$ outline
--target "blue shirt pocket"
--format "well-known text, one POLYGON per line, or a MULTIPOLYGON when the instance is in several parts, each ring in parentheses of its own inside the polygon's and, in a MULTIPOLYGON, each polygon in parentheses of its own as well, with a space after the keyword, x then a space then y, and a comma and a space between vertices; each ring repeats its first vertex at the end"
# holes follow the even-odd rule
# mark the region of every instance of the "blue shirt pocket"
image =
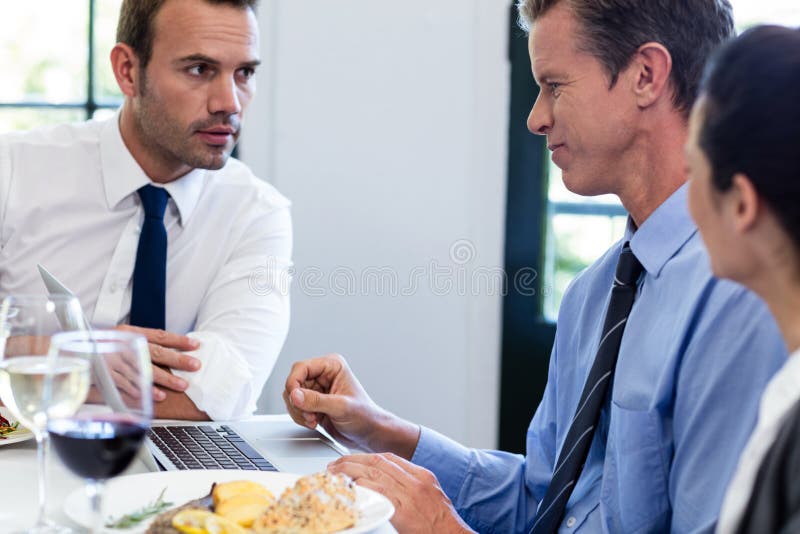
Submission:
POLYGON ((630 534, 644 532, 669 532, 670 507, 668 489, 669 460, 666 454, 666 437, 662 429, 662 416, 657 410, 641 410, 625 408, 613 400, 604 471, 601 499, 604 504, 606 524, 610 532, 622 532, 630 534))

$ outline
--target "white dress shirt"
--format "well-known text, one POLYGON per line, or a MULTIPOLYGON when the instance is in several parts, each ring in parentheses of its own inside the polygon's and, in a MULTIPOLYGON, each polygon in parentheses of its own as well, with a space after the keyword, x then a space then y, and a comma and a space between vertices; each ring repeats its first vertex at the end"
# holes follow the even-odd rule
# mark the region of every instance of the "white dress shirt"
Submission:
POLYGON ((761 398, 757 425, 740 457, 736 472, 730 482, 724 499, 716 532, 722 534, 733 533, 738 527, 750 499, 757 476, 762 463, 774 442, 784 422, 785 417, 800 398, 800 349, 790 356, 787 362, 769 382, 761 398))
MULTIPOLYGON (((257 179, 245 165, 233 158, 219 171, 195 170, 164 187, 171 194, 164 220, 168 236, 166 308, 166 329, 199 340, 200 348, 190 354, 201 360, 202 368, 195 372, 174 372, 190 383, 186 393, 196 406, 217 421, 250 415, 283 345, 289 326, 289 289, 292 246, 292 231, 288 200, 272 186, 257 179)), ((136 190, 151 182, 127 149, 120 135, 118 113, 114 118, 0 136, 0 294, 43 293, 45 289, 35 265, 41 263, 78 296, 90 322, 97 328, 127 323, 130 310, 132 279, 143 213, 136 190)))

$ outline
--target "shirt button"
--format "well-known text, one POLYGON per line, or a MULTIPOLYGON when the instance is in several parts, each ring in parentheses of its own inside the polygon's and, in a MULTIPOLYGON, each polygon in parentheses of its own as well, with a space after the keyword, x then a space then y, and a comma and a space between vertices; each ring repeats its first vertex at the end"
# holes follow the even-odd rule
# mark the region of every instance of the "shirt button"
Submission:
POLYGON ((575 517, 569 517, 566 522, 566 526, 569 528, 570 528, 574 527, 577 521, 575 517))

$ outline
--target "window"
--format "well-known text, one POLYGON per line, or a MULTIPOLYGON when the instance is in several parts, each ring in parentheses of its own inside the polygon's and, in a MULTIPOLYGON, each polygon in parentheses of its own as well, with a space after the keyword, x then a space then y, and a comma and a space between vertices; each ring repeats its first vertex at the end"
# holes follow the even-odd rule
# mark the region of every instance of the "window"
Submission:
POLYGON ((583 197, 568 191, 561 180, 561 170, 550 161, 548 167, 548 211, 544 262, 543 313, 546 319, 555 321, 563 294, 571 280, 583 269, 602 255, 604 251, 624 233, 627 218, 627 214, 616 196, 606 195, 595 197, 583 197))
MULTIPOLYGON (((610 195, 592 198, 582 197, 571 193, 563 186, 560 170, 550 162, 548 169, 547 221, 543 270, 542 311, 546 320, 555 321, 562 296, 569 282, 583 269, 594 261, 625 232, 626 213, 616 197, 610 195)), ((733 7, 738 27, 740 31, 757 24, 770 23, 793 26, 800 26, 800 10, 797 6, 797 0, 730 0, 733 7)))
POLYGON ((88 118, 106 116, 121 104, 121 96, 109 64, 108 55, 115 42, 116 23, 121 0, 40 0, 36 2, 4 2, 0 29, 0 63, 4 68, 3 82, 0 86, 0 133, 31 128, 48 124, 84 120, 88 118))

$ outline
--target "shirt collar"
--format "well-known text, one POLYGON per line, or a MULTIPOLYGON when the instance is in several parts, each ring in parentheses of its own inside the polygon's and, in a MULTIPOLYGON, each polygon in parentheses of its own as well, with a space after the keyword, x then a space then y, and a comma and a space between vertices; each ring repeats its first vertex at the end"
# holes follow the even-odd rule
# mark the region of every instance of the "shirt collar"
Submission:
POLYGON ((698 229, 689 214, 687 200, 688 184, 683 184, 645 220, 641 227, 636 229, 633 221, 629 218, 625 234, 624 241, 629 241, 632 250, 647 272, 657 278, 666 264, 695 233, 698 229))
POLYGON ((164 185, 164 188, 168 191, 178 210, 180 221, 182 226, 188 221, 198 203, 206 178, 209 174, 203 169, 194 169, 187 174, 174 181, 164 185))
MULTIPOLYGON (((128 150, 122 138, 119 126, 119 111, 104 124, 101 131, 100 142, 102 176, 108 208, 114 210, 122 200, 134 194, 142 186, 152 183, 128 150)), ((207 175, 205 169, 195 169, 180 178, 163 186, 169 193, 178 211, 181 226, 189 220, 199 200, 207 175)))

